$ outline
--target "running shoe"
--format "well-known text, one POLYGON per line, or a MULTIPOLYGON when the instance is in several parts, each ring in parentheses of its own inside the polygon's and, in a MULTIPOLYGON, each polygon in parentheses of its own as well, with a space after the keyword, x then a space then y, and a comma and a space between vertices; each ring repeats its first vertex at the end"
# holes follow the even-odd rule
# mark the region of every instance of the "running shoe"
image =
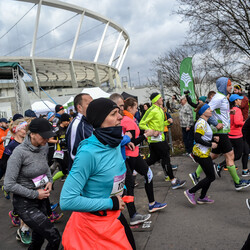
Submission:
POLYGON ((151 214, 142 215, 142 214, 137 213, 131 218, 130 219, 130 225, 136 225, 144 222, 148 220, 151 216, 151 214))
POLYGON ((171 165, 173 171, 178 169, 178 165, 171 165))
POLYGON ((189 176, 193 184, 193 185, 197 185, 197 183, 198 183, 200 178, 198 178, 196 172, 192 172, 194 173, 190 173, 189 176))
POLYGON ((247 170, 243 170, 242 173, 242 177, 246 177, 250 176, 250 172, 247 168, 247 170))
POLYGON ((155 202, 154 205, 149 205, 149 211, 150 213, 155 212, 159 210, 164 209, 167 205, 167 203, 161 203, 155 202))
POLYGON ((189 190, 186 190, 185 192, 184 190, 184 194, 188 200, 191 204, 196 205, 195 194, 196 193, 190 193, 189 190))
POLYGON ((202 199, 200 198, 197 199, 197 203, 200 204, 210 204, 214 203, 214 200, 210 199, 206 196, 202 199))
POLYGON ((236 191, 246 188, 249 186, 250 186, 250 181, 248 180, 242 180, 244 179, 240 180, 239 184, 236 184, 235 182, 235 187, 236 191))
POLYGON ((59 205, 59 203, 52 204, 51 202, 50 207, 51 205, 51 210, 53 211, 57 210, 56 209, 59 205))
POLYGON ((180 181, 178 178, 175 183, 172 184, 172 189, 174 190, 180 188, 185 185, 186 181, 187 180, 180 181))
POLYGON ((171 181, 169 176, 165 176, 165 181, 167 182, 171 181))
POLYGON ((192 161, 196 163, 195 159, 194 158, 192 153, 189 153, 188 155, 192 160, 192 161))
POLYGON ((53 213, 48 217, 50 219, 51 223, 53 223, 59 220, 63 217, 63 213, 61 213, 59 214, 54 211, 55 212, 51 212, 53 213))
POLYGON ((12 224, 17 227, 20 226, 20 221, 19 216, 14 214, 13 211, 10 211, 9 214, 9 216, 11 219, 12 224))
POLYGON ((24 232, 19 228, 17 231, 16 239, 20 241, 25 244, 31 244, 32 240, 31 233, 28 231, 24 231, 24 232))
POLYGON ((246 204, 249 210, 250 210, 250 199, 246 199, 246 204))
POLYGON ((221 177, 221 168, 219 164, 215 163, 213 163, 214 170, 216 177, 221 177))
POLYGON ((4 186, 2 186, 2 190, 4 194, 4 197, 9 200, 10 198, 10 193, 5 191, 4 188, 4 186))

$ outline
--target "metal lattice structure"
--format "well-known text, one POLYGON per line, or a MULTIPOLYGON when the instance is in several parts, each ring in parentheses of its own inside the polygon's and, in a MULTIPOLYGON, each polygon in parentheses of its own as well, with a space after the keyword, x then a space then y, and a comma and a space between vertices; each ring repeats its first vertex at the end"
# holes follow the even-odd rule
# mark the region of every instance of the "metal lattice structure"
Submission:
POLYGON ((87 9, 67 3, 55 0, 18 0, 16 1, 36 4, 36 19, 33 21, 35 26, 33 36, 31 48, 29 56, 10 57, 10 56, 0 57, 0 61, 5 62, 18 62, 32 77, 35 89, 39 94, 39 84, 43 83, 58 82, 71 82, 72 87, 77 88, 80 82, 88 81, 94 86, 100 86, 101 83, 108 82, 112 88, 116 83, 117 88, 121 86, 119 75, 122 66, 130 43, 129 35, 122 27, 111 20, 87 9), (41 9, 45 6, 48 6, 53 8, 71 12, 80 15, 80 20, 77 27, 73 43, 68 58, 45 58, 36 56, 36 52, 37 34, 40 22, 41 9), (94 19, 99 22, 105 24, 99 44, 93 61, 75 60, 75 54, 80 32, 85 16, 94 19), (112 28, 117 32, 118 36, 108 61, 104 62, 99 59, 100 54, 103 48, 103 44, 105 40, 105 36, 108 28, 112 28), (123 43, 120 51, 118 51, 118 44, 123 43))

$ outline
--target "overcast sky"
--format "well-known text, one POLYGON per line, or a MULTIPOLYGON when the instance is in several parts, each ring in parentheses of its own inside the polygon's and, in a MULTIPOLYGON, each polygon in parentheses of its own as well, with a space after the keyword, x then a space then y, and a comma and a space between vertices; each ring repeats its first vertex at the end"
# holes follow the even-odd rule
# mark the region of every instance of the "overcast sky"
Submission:
MULTIPOLYGON (((165 52, 183 43, 188 27, 187 23, 181 23, 181 18, 171 13, 178 8, 176 1, 172 0, 67 0, 63 2, 68 2, 88 9, 98 13, 112 20, 123 27, 128 33, 130 37, 130 46, 120 74, 121 77, 128 76, 127 66, 130 68, 130 72, 132 84, 137 84, 140 76, 141 83, 146 83, 148 77, 152 75, 150 71, 152 61, 165 52)), ((11 56, 17 55, 18 56, 29 54, 34 26, 36 11, 36 6, 7 34, 6 33, 34 4, 5 0, 0 0, 0 56, 8 55, 11 56)), ((74 17, 64 25, 60 27, 41 39, 37 43, 37 55, 41 56, 60 55, 67 58, 66 53, 70 53, 70 45, 72 43, 79 16, 75 17, 73 13, 68 13, 50 8, 46 8, 41 14, 41 25, 39 28, 38 37, 42 35, 71 17, 74 17)), ((93 56, 91 50, 95 51, 93 47, 97 44, 99 40, 96 35, 101 36, 104 26, 99 23, 86 20, 82 29, 86 29, 78 44, 79 52, 76 56, 77 59, 93 60, 93 56)), ((109 55, 110 49, 116 40, 117 36, 113 31, 108 32, 109 37, 106 42, 106 48, 103 52, 102 57, 109 55)))

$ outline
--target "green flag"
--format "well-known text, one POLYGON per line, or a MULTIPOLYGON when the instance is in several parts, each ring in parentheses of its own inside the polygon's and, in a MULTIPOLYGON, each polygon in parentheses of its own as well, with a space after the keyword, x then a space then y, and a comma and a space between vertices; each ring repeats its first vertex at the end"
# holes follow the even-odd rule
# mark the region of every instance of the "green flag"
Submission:
POLYGON ((180 89, 181 95, 183 95, 185 91, 189 90, 190 92, 190 94, 189 94, 193 102, 195 103, 197 102, 195 94, 193 81, 192 70, 192 58, 190 57, 186 57, 188 58, 183 59, 180 66, 180 89))

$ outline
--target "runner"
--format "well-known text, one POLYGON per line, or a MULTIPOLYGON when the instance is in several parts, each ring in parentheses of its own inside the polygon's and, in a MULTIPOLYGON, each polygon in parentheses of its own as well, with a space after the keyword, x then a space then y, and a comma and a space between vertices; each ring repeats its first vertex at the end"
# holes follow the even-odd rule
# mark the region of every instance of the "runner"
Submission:
POLYGON ((160 106, 163 105, 163 99, 159 93, 153 93, 150 97, 152 104, 152 106, 147 110, 145 114, 141 120, 139 125, 140 129, 145 130, 155 130, 154 136, 148 137, 149 146, 150 152, 150 157, 146 159, 147 166, 150 166, 157 162, 157 161, 162 160, 161 163, 165 176, 165 180, 167 180, 169 175, 172 185, 172 189, 176 189, 181 187, 185 185, 186 181, 181 181, 174 177, 172 167, 170 160, 170 155, 169 151, 170 149, 165 139, 164 130, 164 126, 169 124, 169 122, 165 121, 164 113, 160 106), (167 164, 167 169, 165 168, 167 164))
POLYGON ((69 163, 68 170, 70 171, 71 168, 79 145, 82 140, 86 139, 92 135, 93 129, 92 125, 87 121, 86 116, 86 111, 89 104, 93 99, 90 95, 85 93, 81 93, 81 94, 76 95, 74 99, 74 107, 77 113, 77 115, 70 124, 67 130, 66 134, 66 138, 67 146, 69 154, 69 163))
POLYGON ((122 128, 120 124, 122 117, 119 113, 119 107, 112 101, 105 98, 99 98, 90 103, 87 110, 87 118, 89 123, 93 125, 94 129, 93 135, 80 143, 72 168, 65 182, 61 193, 60 204, 62 209, 74 211, 71 216, 65 228, 62 243, 65 249, 135 249, 134 238, 125 218, 120 211, 126 206, 121 197, 123 191, 126 172, 126 167, 121 152, 122 128))
POLYGON ((215 180, 215 176, 212 159, 211 160, 210 154, 211 148, 215 148, 219 145, 217 143, 220 137, 214 137, 215 142, 212 142, 213 136, 213 133, 207 121, 212 115, 212 112, 208 104, 199 104, 197 108, 197 112, 200 118, 198 120, 195 125, 195 130, 194 128, 195 133, 194 137, 196 144, 194 145, 192 153, 196 162, 200 164, 201 167, 206 175, 206 177, 200 181, 192 188, 183 192, 186 197, 191 204, 196 205, 195 194, 199 189, 202 189, 200 196, 197 200, 197 204, 210 204, 215 201, 211 199, 206 195, 211 183, 215 180))
MULTIPOLYGON (((133 98, 127 98, 124 102, 124 116, 121 123, 123 129, 123 133, 130 132, 132 135, 131 141, 133 142, 136 147, 133 151, 129 148, 125 147, 126 151, 127 163, 131 171, 135 170, 145 178, 145 190, 148 198, 149 204, 149 212, 155 212, 166 207, 167 205, 166 203, 162 203, 156 202, 154 198, 153 183, 153 174, 151 170, 146 163, 142 158, 139 153, 139 148, 138 144, 139 144, 149 136, 153 136, 154 132, 153 130, 146 130, 143 135, 140 136, 140 130, 137 124, 136 125, 136 120, 134 116, 137 111, 138 106, 137 101, 133 98)), ((132 215, 135 216, 136 214, 132 215)))
MULTIPOLYGON (((212 99, 209 104, 210 107, 213 112, 213 115, 217 120, 219 124, 223 123, 223 128, 218 130, 215 126, 211 126, 214 135, 219 136, 218 148, 212 149, 211 156, 213 160, 217 158, 221 153, 225 155, 226 160, 226 164, 230 174, 234 182, 235 190, 237 191, 250 186, 250 182, 247 180, 241 180, 237 174, 234 162, 234 155, 231 143, 229 139, 228 134, 230 131, 230 113, 229 104, 227 96, 230 92, 231 94, 232 86, 230 79, 225 77, 220 77, 216 82, 216 84, 218 91, 212 99)), ((197 177, 197 173, 198 169, 197 168, 196 173, 191 174, 190 176, 194 184, 198 182, 197 178, 202 170, 200 169, 197 177)), ((217 165, 213 165, 215 166, 215 173, 219 172, 217 165)))
POLYGON ((60 244, 61 237, 58 231, 47 217, 48 215, 47 209, 48 201, 47 197, 49 197, 52 187, 52 178, 49 167, 47 163, 47 159, 48 147, 47 143, 49 138, 54 136, 51 126, 47 120, 43 118, 36 118, 29 124, 29 131, 23 143, 16 148, 8 160, 4 184, 5 189, 13 193, 13 203, 14 209, 19 216, 32 230, 32 242, 29 249, 41 249, 45 238, 48 242, 46 249, 58 249, 60 244))

